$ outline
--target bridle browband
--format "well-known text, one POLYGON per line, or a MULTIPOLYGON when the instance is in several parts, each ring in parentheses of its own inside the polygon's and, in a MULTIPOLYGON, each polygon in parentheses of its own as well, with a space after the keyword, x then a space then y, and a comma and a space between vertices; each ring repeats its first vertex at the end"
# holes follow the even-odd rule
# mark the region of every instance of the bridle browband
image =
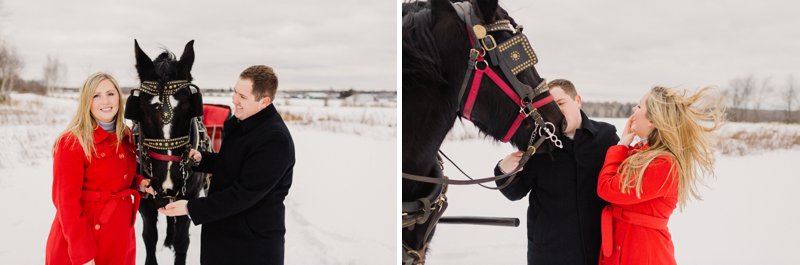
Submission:
MULTIPOLYGON (((544 80, 534 89, 518 80, 516 75, 525 70, 534 66, 538 60, 526 36, 521 33, 522 26, 512 27, 510 20, 500 20, 486 26, 482 25, 474 11, 470 2, 466 1, 452 4, 461 19, 466 25, 471 47, 465 73, 458 96, 458 114, 470 121, 473 108, 484 77, 488 77, 494 83, 520 108, 519 113, 501 141, 507 143, 520 127, 525 118, 529 117, 534 120, 535 126, 529 139, 528 145, 517 167, 509 173, 492 177, 475 179, 464 173, 470 180, 460 180, 450 179, 442 174, 438 177, 421 176, 402 172, 402 178, 414 181, 436 184, 434 190, 426 196, 411 202, 402 202, 402 229, 414 230, 415 225, 428 223, 420 249, 411 248, 403 241, 403 265, 424 264, 428 241, 431 231, 442 215, 447 206, 446 192, 448 184, 459 185, 477 184, 490 189, 503 189, 512 183, 516 175, 545 140, 550 140, 557 148, 562 148, 561 142, 555 135, 556 128, 551 122, 545 122, 538 109, 554 100, 550 95, 533 102, 533 99, 548 91, 544 80), (507 31, 515 36, 498 45, 490 32, 507 31), (495 187, 486 187, 483 183, 504 179, 509 178, 502 185, 495 187), (498 67, 509 82, 504 81, 491 66, 498 67), (467 95, 467 86, 471 87, 467 95), (465 102, 462 109, 461 101, 465 102)), ((437 173, 442 171, 442 160, 437 156, 439 164, 437 173)), ((443 156, 448 157, 440 150, 443 156)))

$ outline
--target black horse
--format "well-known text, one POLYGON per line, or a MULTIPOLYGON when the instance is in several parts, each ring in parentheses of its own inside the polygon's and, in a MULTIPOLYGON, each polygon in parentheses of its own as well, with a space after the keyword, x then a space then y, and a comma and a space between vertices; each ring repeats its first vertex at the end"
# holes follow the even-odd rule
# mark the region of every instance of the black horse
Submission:
MULTIPOLYGON (((202 98, 198 88, 191 83, 192 79, 191 70, 194 59, 193 41, 188 42, 179 60, 167 49, 153 61, 146 55, 135 40, 136 67, 141 84, 139 88, 132 90, 126 104, 125 117, 133 121, 136 138, 140 173, 151 179, 151 185, 157 193, 156 197, 143 198, 139 209, 143 222, 143 230, 142 234, 147 254, 145 264, 157 264, 155 253, 158 232, 156 226, 158 216, 157 209, 172 201, 190 198, 197 198, 206 181, 206 174, 191 172, 192 163, 187 156, 188 149, 209 150, 209 145, 202 122, 202 98)), ((186 216, 167 217, 167 232, 164 245, 173 249, 175 253, 175 264, 185 264, 189 241, 190 219, 186 216)))
POLYGON ((534 67, 536 59, 527 41, 521 33, 522 29, 495 0, 475 0, 460 2, 451 2, 447 0, 403 3, 402 56, 403 111, 402 154, 402 193, 404 209, 402 235, 404 264, 420 264, 424 262, 428 242, 432 236, 437 220, 446 207, 443 185, 406 179, 405 174, 443 178, 437 152, 457 118, 467 118, 483 133, 498 141, 508 141, 519 149, 538 153, 551 151, 559 140, 553 135, 560 135, 565 123, 563 116, 547 90, 544 81, 534 67), (406 204, 417 204, 418 213, 406 212, 406 204), (543 139, 551 139, 544 145, 531 149, 533 141, 541 144, 543 139), (499 73, 489 79, 489 72, 499 73))

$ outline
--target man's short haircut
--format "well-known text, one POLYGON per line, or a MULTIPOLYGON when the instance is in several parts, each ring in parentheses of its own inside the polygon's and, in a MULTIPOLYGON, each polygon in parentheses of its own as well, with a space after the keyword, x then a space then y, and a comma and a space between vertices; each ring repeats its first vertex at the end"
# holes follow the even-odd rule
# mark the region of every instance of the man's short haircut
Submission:
POLYGON ((240 75, 240 79, 246 79, 252 81, 253 85, 252 92, 255 97, 255 100, 259 100, 266 96, 273 100, 277 90, 278 84, 278 80, 272 68, 264 65, 254 65, 244 70, 240 75))
POLYGON ((547 84, 549 90, 550 89, 554 87, 561 87, 563 91, 573 99, 575 99, 577 95, 578 95, 575 87, 571 81, 564 79, 554 79, 547 84))

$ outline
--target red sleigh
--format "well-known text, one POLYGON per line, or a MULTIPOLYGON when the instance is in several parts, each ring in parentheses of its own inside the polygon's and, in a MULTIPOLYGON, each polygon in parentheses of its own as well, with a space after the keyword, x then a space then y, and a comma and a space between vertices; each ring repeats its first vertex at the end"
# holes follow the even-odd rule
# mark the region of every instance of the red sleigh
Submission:
POLYGON ((218 152, 221 144, 223 132, 224 123, 232 114, 230 107, 226 105, 214 104, 203 104, 203 124, 205 125, 207 134, 211 142, 214 152, 218 152))

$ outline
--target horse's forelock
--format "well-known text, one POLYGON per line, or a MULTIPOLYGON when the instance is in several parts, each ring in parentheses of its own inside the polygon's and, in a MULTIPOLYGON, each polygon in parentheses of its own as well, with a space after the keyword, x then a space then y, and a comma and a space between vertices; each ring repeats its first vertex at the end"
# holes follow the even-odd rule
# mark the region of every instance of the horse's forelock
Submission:
POLYGON ((177 63, 175 55, 171 51, 165 50, 153 61, 156 75, 162 80, 158 81, 168 81, 177 74, 177 63))

